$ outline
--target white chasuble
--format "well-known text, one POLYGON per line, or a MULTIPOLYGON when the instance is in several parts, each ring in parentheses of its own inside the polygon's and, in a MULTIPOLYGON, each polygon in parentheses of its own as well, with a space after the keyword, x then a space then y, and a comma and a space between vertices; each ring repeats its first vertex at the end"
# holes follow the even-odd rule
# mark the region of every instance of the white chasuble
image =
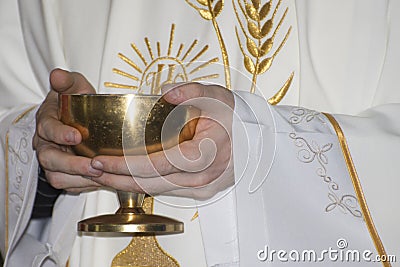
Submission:
MULTIPOLYGON (((132 238, 125 236, 94 236, 76 232, 76 221, 96 215, 115 212, 118 206, 115 193, 107 190, 71 195, 62 195, 57 202, 52 219, 44 228, 41 241, 30 235, 32 224, 26 232, 34 197, 37 162, 31 146, 22 146, 26 154, 16 153, 20 140, 30 140, 34 132, 34 109, 29 109, 44 97, 48 88, 48 73, 56 66, 83 73, 100 93, 159 93, 160 86, 170 83, 193 81, 218 84, 239 92, 235 97, 233 144, 236 184, 208 201, 161 196, 154 199, 154 212, 185 222, 185 234, 157 237, 157 242, 164 252, 173 259, 173 266, 274 266, 280 264, 306 266, 318 264, 325 266, 380 266, 379 262, 362 258, 376 259, 377 252, 363 217, 334 129, 324 115, 316 111, 354 115, 376 105, 400 102, 400 96, 396 81, 400 54, 397 50, 400 40, 400 31, 393 25, 398 25, 400 5, 393 1, 371 0, 300 1, 286 0, 257 1, 149 0, 32 1, 20 0, 16 5, 12 0, 1 4, 0 14, 6 25, 13 25, 14 34, 1 48, 13 47, 13 39, 22 49, 8 50, 17 55, 14 62, 4 66, 8 74, 1 84, 19 109, 12 109, 2 102, 2 161, 7 183, 0 188, 6 197, 1 236, 7 241, 1 247, 3 253, 8 249, 6 266, 112 266, 113 260, 124 252, 132 238), (280 102, 288 106, 268 106, 267 99, 274 104, 280 102), (18 196, 19 206, 15 208, 12 196, 18 196), (20 181, 17 193, 13 188, 14 180, 20 181), (360 260, 345 260, 359 254, 360 260), (19 179, 20 169, 25 174, 24 179, 19 179), (15 73, 22 73, 24 78, 18 79, 15 73)), ((399 222, 395 153, 399 147, 399 122, 394 115, 400 110, 397 104, 368 111, 359 117, 334 116, 343 127, 376 227, 388 254, 396 255, 400 246, 399 222)))

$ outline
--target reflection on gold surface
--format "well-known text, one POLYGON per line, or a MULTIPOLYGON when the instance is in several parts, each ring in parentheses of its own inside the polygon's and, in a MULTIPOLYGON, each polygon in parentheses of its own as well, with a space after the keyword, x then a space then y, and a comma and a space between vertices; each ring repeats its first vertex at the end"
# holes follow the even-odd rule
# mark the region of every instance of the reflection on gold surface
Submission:
POLYGON ((170 127, 178 129, 182 128, 182 132, 175 132, 165 133, 168 135, 163 137, 163 143, 161 143, 161 132, 163 125, 165 119, 171 111, 175 109, 175 106, 166 102, 158 96, 152 96, 128 94, 122 95, 61 95, 60 104, 61 102, 60 113, 61 121, 79 130, 82 136, 82 141, 79 145, 72 147, 75 153, 89 157, 93 157, 97 155, 105 155, 124 156, 123 142, 124 142, 126 155, 136 155, 150 153, 168 148, 178 143, 193 137, 196 120, 189 120, 199 112, 195 109, 188 106, 184 112, 174 112, 174 119, 169 121, 176 124, 170 127), (126 132, 123 137, 123 130, 126 132), (130 113, 126 113, 129 108, 130 113))
MULTIPOLYGON (((101 94, 71 95, 66 94, 60 95, 59 104, 60 118, 62 122, 79 130, 82 136, 82 143, 71 148, 76 154, 88 157, 94 157, 98 155, 127 156, 143 155, 169 148, 193 137, 197 122, 199 110, 191 106, 176 106, 167 102, 158 95, 112 94, 101 94), (171 119, 167 119, 171 113, 171 119)), ((170 234, 183 232, 183 224, 173 219, 152 214, 146 214, 142 208, 144 194, 129 192, 117 191, 120 204, 120 209, 114 214, 108 214, 86 219, 78 223, 78 230, 85 232, 108 232, 170 234)))
MULTIPOLYGON (((180 267, 179 263, 163 249, 162 249, 157 240, 155 236, 134 236, 131 241, 126 248, 125 248, 115 256, 112 262, 112 267, 131 267, 138 266, 143 267, 148 266, 154 267, 158 266, 163 267, 180 267)), ((143 205, 143 208, 146 213, 150 213, 153 209, 154 202, 153 198, 146 198, 143 205)))

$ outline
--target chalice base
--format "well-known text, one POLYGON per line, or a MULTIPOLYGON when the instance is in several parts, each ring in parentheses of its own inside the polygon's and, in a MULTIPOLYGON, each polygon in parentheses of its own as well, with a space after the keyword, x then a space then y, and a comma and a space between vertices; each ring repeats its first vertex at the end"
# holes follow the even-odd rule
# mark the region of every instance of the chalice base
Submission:
POLYGON ((123 233, 148 234, 162 235, 165 234, 174 234, 183 233, 184 229, 184 225, 182 222, 166 217, 158 215, 150 214, 120 213, 115 214, 110 214, 97 216, 83 220, 78 223, 78 231, 87 232, 112 232, 123 233))

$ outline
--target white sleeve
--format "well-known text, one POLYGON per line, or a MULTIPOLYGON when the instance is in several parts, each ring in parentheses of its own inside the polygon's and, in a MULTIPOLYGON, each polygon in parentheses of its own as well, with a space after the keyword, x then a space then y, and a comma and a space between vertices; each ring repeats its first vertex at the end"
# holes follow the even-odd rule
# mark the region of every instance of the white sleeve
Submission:
POLYGON ((400 104, 386 104, 366 110, 356 116, 334 115, 342 129, 346 138, 353 161, 373 220, 387 253, 393 254, 398 253, 398 248, 400 245, 400 230, 398 226, 400 223, 400 209, 398 205, 400 198, 398 191, 400 187, 400 178, 398 170, 400 145, 400 104))
MULTIPOLYGON (((286 199, 295 207, 306 213, 310 207, 302 206, 300 199, 296 198, 298 190, 294 189, 296 195, 291 195, 273 188, 272 183, 268 182, 271 165, 274 170, 274 177, 279 177, 280 181, 284 181, 284 177, 282 167, 295 170, 289 159, 284 162, 290 165, 274 162, 276 149, 274 133, 289 135, 292 131, 336 142, 338 139, 333 128, 321 113, 290 106, 269 106, 265 100, 257 96, 240 92, 235 97, 235 110, 238 115, 234 120, 233 131, 233 147, 236 184, 236 205, 238 237, 241 266, 247 266, 250 260, 255 264, 264 264, 257 260, 256 252, 272 240, 271 225, 278 225, 282 222, 273 221, 275 215, 267 212, 264 205, 278 206, 282 203, 266 203, 266 192, 275 194, 281 199, 286 199), (300 111, 297 118, 303 121, 302 126, 290 122, 290 113, 300 111), (313 123, 319 120, 324 123, 313 123)), ((400 196, 397 191, 400 186, 397 163, 400 149, 400 104, 387 104, 369 109, 356 116, 334 115, 344 133, 375 225, 388 254, 395 255, 400 244, 400 231, 398 227, 400 220, 400 211, 397 204, 400 200, 400 196)), ((306 168, 296 170, 301 175, 297 177, 303 181, 311 184, 310 180, 304 179, 306 168)), ((341 179, 349 179, 346 167, 334 171, 342 172, 341 179)), ((297 229, 302 223, 299 216, 296 220, 290 221, 292 226, 297 229)), ((338 159, 331 158, 331 162, 343 161, 343 156, 341 152, 335 155, 338 159)), ((278 151, 293 149, 279 146, 278 151)), ((289 237, 286 242, 292 242, 289 237)), ((293 141, 286 145, 293 145, 293 141)), ((279 145, 286 144, 281 141, 279 145)), ((312 169, 311 175, 315 174, 312 169)))
MULTIPOLYGON (((15 232, 17 222, 23 223, 22 218, 18 219, 20 214, 30 214, 29 202, 34 199, 34 192, 29 192, 28 178, 33 177, 37 172, 37 162, 32 147, 32 137, 35 131, 34 120, 35 108, 43 99, 48 88, 40 88, 32 70, 27 54, 29 47, 25 47, 20 21, 18 1, 0 1, 0 34, 1 38, 0 47, 0 138, 1 142, 0 163, 1 180, 0 185, 0 195, 5 197, 0 197, 0 205, 1 209, 0 216, 0 248, 3 256, 15 232)), ((34 178, 30 183, 35 182, 34 178)))

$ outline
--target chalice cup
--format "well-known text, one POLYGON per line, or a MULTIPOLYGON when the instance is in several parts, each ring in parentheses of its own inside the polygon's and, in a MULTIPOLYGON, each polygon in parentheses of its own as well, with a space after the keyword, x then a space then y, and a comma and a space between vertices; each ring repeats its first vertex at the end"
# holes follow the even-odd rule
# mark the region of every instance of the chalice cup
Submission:
MULTIPOLYGON (((79 130, 82 136, 82 142, 76 146, 72 146, 72 150, 78 155, 89 157, 94 157, 98 155, 124 156, 129 155, 143 155, 169 148, 193 137, 198 110, 190 106, 176 106, 169 103, 158 95, 114 94, 60 94, 59 99, 59 114, 62 122, 79 130), (163 125, 170 114, 174 116, 168 120, 168 131, 163 131, 163 125)), ((78 223, 78 230, 84 232, 111 232, 145 234, 167 234, 182 233, 184 228, 183 223, 173 219, 153 214, 146 214, 142 207, 143 202, 146 195, 141 193, 117 191, 120 208, 113 214, 101 215, 83 220, 78 223)))

